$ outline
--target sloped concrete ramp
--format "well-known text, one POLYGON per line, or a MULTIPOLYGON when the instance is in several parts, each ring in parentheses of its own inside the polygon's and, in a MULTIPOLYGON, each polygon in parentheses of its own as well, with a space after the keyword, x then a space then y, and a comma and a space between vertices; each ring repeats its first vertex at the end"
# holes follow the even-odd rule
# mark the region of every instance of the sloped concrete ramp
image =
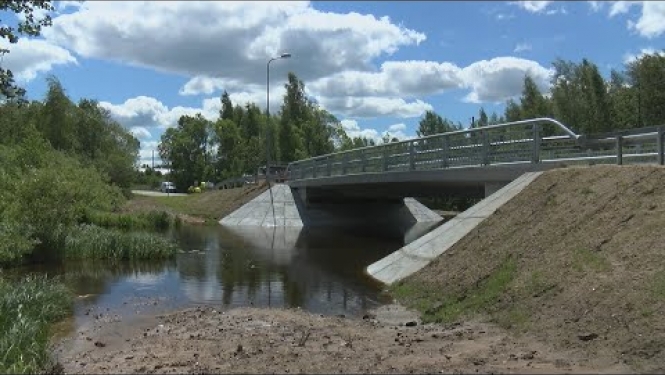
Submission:
POLYGON ((289 227, 303 227, 303 222, 296 202, 289 186, 284 184, 275 184, 271 188, 233 212, 220 220, 219 223, 226 226, 243 226, 266 227, 280 226, 289 227))
POLYGON ((406 277, 420 270, 455 244, 485 219, 491 215, 500 207, 514 197, 539 176, 543 172, 530 172, 524 174, 512 182, 436 229, 367 267, 367 273, 374 278, 389 285, 406 277))

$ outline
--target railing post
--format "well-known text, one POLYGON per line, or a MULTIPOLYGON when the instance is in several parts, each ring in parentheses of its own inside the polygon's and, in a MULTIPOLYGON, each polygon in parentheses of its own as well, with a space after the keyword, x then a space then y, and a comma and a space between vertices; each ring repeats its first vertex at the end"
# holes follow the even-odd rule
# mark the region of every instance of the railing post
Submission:
POLYGON ((342 175, 346 175, 347 173, 348 155, 350 154, 347 152, 343 154, 342 163, 342 175))
POLYGON ((331 155, 328 155, 326 159, 327 161, 327 175, 330 177, 332 174, 332 164, 331 155))
POLYGON ((363 151, 360 151, 361 161, 361 172, 364 173, 366 172, 366 168, 367 160, 365 150, 361 150, 363 151))
POLYGON ((532 163, 536 164, 540 162, 540 145, 541 141, 540 136, 539 126, 538 124, 534 124, 533 126, 532 124, 533 140, 533 144, 532 163))
POLYGON ((415 143, 414 141, 410 141, 409 144, 409 170, 415 170, 415 143))
POLYGON ((490 164, 489 159, 490 148, 489 139, 489 135, 487 130, 483 130, 479 133, 481 133, 482 147, 482 165, 488 165, 490 164))
POLYGON ((384 145, 383 148, 383 172, 388 171, 389 167, 389 155, 388 151, 389 147, 386 145, 384 145))
POLYGON ((622 165, 623 163, 622 159, 623 153, 622 154, 623 142, 623 138, 621 135, 617 135, 616 140, 617 161, 617 165, 622 165))
POLYGON ((665 163, 665 148, 663 143, 664 141, 663 137, 665 132, 665 130, 662 126, 658 128, 657 138, 658 137, 657 141, 658 153, 658 161, 659 165, 664 165, 665 163))
POLYGON ((445 169, 446 168, 448 167, 448 139, 446 136, 442 136, 441 139, 441 149, 440 153, 441 161, 441 167, 445 169))
POLYGON ((313 176, 311 177, 316 178, 317 176, 317 168, 318 170, 317 160, 316 159, 312 160, 312 162, 313 166, 312 167, 312 172, 313 176))

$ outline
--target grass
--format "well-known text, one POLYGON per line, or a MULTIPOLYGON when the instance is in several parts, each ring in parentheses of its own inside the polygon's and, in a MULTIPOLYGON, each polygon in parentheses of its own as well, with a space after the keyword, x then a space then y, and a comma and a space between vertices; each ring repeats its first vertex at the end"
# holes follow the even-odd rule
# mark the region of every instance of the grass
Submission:
POLYGON ((665 300, 665 271, 660 271, 655 274, 652 283, 651 287, 651 291, 654 297, 665 300))
POLYGON ((87 224, 83 224, 73 228, 68 232, 65 238, 64 251, 65 258, 72 259, 95 259, 128 260, 164 259, 173 257, 178 249, 176 243, 156 234, 141 232, 126 232, 116 229, 109 229, 87 224))
POLYGON ((0 373, 22 374, 27 373, 40 373, 52 370, 54 363, 48 350, 49 332, 50 325, 64 318, 71 313, 72 297, 68 289, 62 283, 40 276, 38 277, 28 277, 18 282, 10 282, 0 277, 0 373))
POLYGON ((268 188, 264 183, 257 185, 249 185, 235 189, 217 190, 206 191, 202 193, 183 196, 160 197, 135 195, 132 199, 125 204, 122 211, 129 212, 145 212, 157 210, 161 210, 179 214, 183 214, 203 219, 208 223, 212 223, 216 224, 220 219, 254 198, 263 192, 268 188))
POLYGON ((440 289, 432 286, 420 285, 409 281, 408 279, 397 284, 391 291, 396 298, 408 300, 410 305, 421 311, 423 322, 435 322, 450 323, 455 321, 462 316, 482 312, 490 311, 498 301, 500 297, 515 277, 516 271, 516 263, 513 258, 509 257, 503 261, 501 265, 473 288, 461 293, 441 295, 440 289))
POLYGON ((164 211, 156 211, 132 213, 115 213, 96 211, 89 211, 84 217, 83 222, 87 224, 93 224, 101 227, 110 228, 116 228, 126 230, 152 230, 163 231, 169 229, 170 227, 179 225, 180 221, 176 218, 164 211))
POLYGON ((582 273, 586 269, 591 269, 597 271, 603 272, 611 270, 611 265, 609 261, 601 254, 584 248, 579 248, 574 251, 573 258, 573 263, 572 265, 575 270, 582 273))

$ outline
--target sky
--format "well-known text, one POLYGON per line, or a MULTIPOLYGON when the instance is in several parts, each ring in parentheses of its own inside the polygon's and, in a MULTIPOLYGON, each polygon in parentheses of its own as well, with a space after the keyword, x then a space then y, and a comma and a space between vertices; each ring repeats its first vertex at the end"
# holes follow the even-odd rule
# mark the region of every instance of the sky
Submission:
MULTIPOLYGON (((548 91, 553 61, 558 58, 579 62, 585 57, 596 64, 607 77, 611 69, 623 70, 624 64, 639 55, 665 49, 665 1, 524 1, 520 2, 388 1, 242 2, 222 1, 111 1, 56 1, 52 27, 45 28, 40 37, 20 39, 0 61, 1 66, 11 69, 31 99, 44 99, 47 75, 56 75, 73 101, 83 98, 95 99, 141 141, 140 164, 149 163, 165 128, 175 126, 179 116, 199 113, 213 120, 218 117, 221 93, 226 90, 235 104, 255 103, 266 108, 266 61, 285 52, 293 56, 270 64, 270 112, 276 114, 282 101, 287 74, 291 70, 304 82, 307 94, 339 119, 349 135, 380 139, 386 132, 401 139, 413 137, 423 112, 430 110, 467 126, 482 106, 487 112, 502 113, 506 100, 519 96, 525 75, 531 75, 544 93, 548 91)), ((0 12, 0 23, 14 24, 14 15, 0 12)), ((9 43, 0 39, 0 47, 9 43)))

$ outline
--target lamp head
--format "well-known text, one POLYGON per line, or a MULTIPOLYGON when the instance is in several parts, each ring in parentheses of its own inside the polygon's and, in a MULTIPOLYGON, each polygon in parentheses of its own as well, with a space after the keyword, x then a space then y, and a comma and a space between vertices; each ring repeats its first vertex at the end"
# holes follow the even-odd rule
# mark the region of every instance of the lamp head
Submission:
POLYGON ((280 58, 284 59, 292 57, 291 56, 291 54, 289 53, 284 53, 280 55, 280 58))

